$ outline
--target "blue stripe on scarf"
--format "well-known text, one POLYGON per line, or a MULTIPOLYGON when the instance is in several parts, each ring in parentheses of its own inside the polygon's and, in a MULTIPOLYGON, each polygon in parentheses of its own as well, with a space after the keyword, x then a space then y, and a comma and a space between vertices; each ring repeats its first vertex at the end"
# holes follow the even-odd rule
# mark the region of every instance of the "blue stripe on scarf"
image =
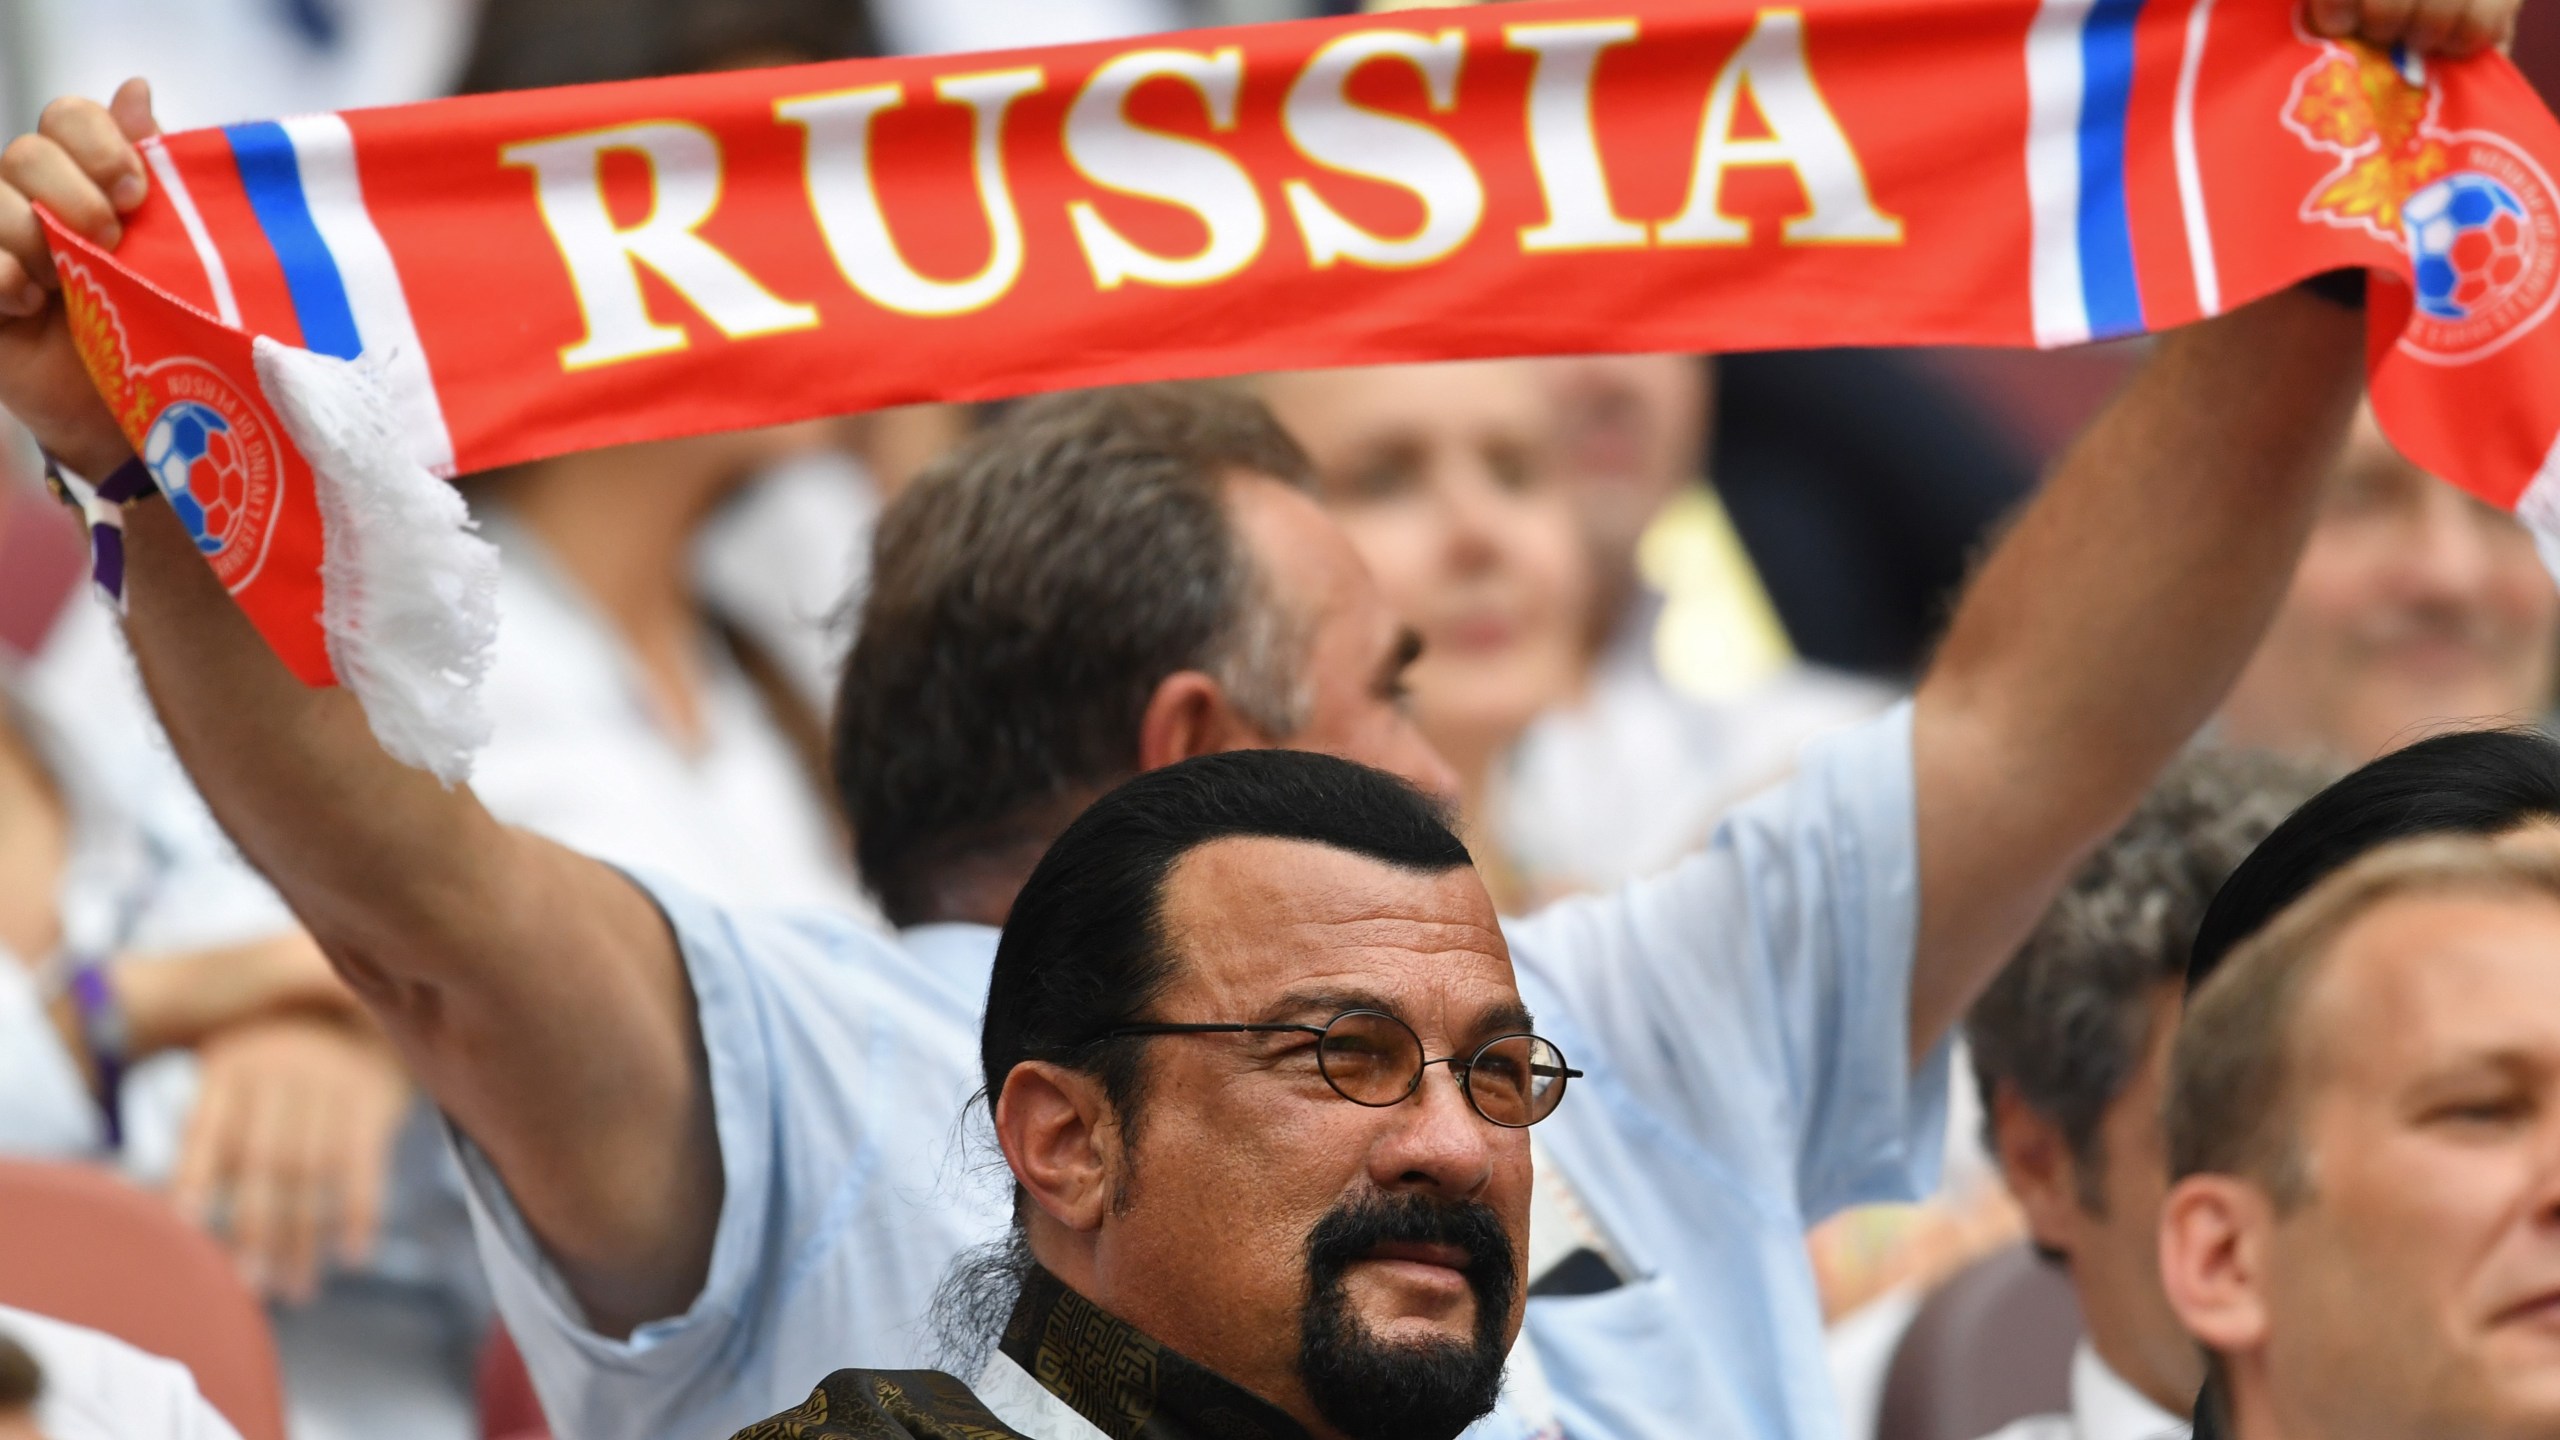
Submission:
POLYGON ((2134 29, 2144 0, 2096 0, 2082 33, 2084 84, 2079 133, 2080 180, 2077 225, 2085 307, 2093 340, 2141 332, 2145 327, 2138 279, 2135 271, 2125 172, 2126 133, 2135 61, 2134 29))
POLYGON ((280 262, 307 350, 353 360, 364 347, 337 264, 316 227, 301 182, 297 160, 289 135, 273 121, 233 125, 225 129, 245 191, 267 240, 280 262))

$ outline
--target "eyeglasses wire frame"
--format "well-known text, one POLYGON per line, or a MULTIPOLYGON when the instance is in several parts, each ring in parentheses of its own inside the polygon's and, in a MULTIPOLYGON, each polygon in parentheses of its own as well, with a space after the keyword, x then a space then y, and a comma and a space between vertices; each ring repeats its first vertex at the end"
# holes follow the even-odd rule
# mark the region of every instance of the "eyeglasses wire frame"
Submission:
MULTIPOLYGON (((1585 1074, 1564 1064, 1561 1048, 1532 1032, 1511 1032, 1488 1039, 1468 1057, 1423 1058, 1413 1070, 1403 1090, 1391 1099, 1369 1100, 1353 1094, 1334 1078, 1321 1048, 1317 1054, 1319 1068, 1329 1087, 1344 1099, 1367 1108, 1389 1108, 1413 1097, 1431 1065, 1447 1065, 1469 1105, 1482 1119, 1501 1128, 1524 1129, 1552 1115, 1561 1104, 1566 1082, 1585 1074), (1557 1082, 1544 1108, 1521 1122, 1504 1121, 1484 1110, 1470 1082, 1474 1069, 1495 1046, 1524 1038, 1544 1047, 1558 1062, 1553 1065, 1532 1064, 1533 1073, 1552 1076, 1557 1082)), ((1158 1022, 1118 1026, 1096 1035, 1090 1044, 1125 1038, 1228 1033, 1304 1033, 1321 1039, 1344 1020, 1370 1016, 1393 1024, 1411 1037, 1414 1054, 1424 1053, 1419 1035, 1399 1017, 1376 1009, 1355 1009, 1340 1013, 1325 1024, 1290 1023, 1158 1022)))

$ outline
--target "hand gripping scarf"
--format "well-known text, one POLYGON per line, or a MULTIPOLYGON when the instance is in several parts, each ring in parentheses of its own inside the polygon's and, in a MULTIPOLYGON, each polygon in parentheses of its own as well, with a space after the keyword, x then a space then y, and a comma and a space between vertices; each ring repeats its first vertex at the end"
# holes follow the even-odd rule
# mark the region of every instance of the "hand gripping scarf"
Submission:
POLYGON ((231 592, 299 677, 353 687, 392 754, 456 778, 483 728, 471 693, 491 629, 492 558, 440 477, 600 446, 894 405, 1173 377, 1474 356, 1865 344, 2068 345, 2190 323, 2332 268, 2369 270, 2369 376, 2383 427, 2410 458, 2560 536, 2560 325, 2560 128, 2503 58, 2436 64, 2306 36, 2288 0, 1804 0, 1797 5, 1569 0, 1227 29, 1041 50, 844 63, 468 98, 175 134, 144 147, 157 185, 113 256, 53 228, 77 340, 125 432, 231 592))

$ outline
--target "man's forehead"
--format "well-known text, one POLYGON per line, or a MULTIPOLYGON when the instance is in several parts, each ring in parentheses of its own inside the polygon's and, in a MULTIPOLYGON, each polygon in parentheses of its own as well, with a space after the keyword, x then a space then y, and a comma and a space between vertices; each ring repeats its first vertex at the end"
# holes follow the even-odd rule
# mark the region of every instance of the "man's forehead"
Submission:
POLYGON ((1490 897, 1471 866, 1437 873, 1417 872, 1331 846, 1274 837, 1229 837, 1195 847, 1178 861, 1163 887, 1163 912, 1168 934, 1202 981, 1219 989, 1280 995, 1315 977, 1342 981, 1370 971, 1382 986, 1412 982, 1494 984, 1507 996, 1514 993, 1507 950, 1490 897))
POLYGON ((1430 429, 1452 420, 1462 423, 1472 417, 1496 417, 1506 423, 1543 420, 1546 394, 1540 362, 1504 358, 1432 362, 1275 373, 1261 377, 1262 393, 1304 444, 1322 450, 1324 441, 1368 434, 1381 429, 1430 429))
POLYGON ((2495 837, 2492 843, 2502 850, 2512 850, 2520 853, 2560 857, 2560 820, 2547 816, 2533 816, 2519 822, 2511 829, 2495 837))
POLYGON ((2310 981, 2302 1009, 2302 1039, 2314 1053, 2345 1062, 2377 1079, 2404 1066, 2435 1065, 2469 1050, 2526 1046, 2560 1052, 2560 901, 2519 894, 2448 893, 2401 896, 2381 902, 2343 929, 2310 981))
POLYGON ((1315 620, 1350 609, 1388 614, 1364 562, 1336 520, 1308 493, 1267 476, 1241 472, 1226 487, 1227 500, 1236 531, 1258 572, 1304 617, 1315 620))
POLYGON ((1356 565, 1357 557, 1346 534, 1313 496, 1296 486, 1256 471, 1237 471, 1230 475, 1224 496, 1238 534, 1269 573, 1286 575, 1295 567, 1311 563, 1333 569, 1346 562, 1356 565))

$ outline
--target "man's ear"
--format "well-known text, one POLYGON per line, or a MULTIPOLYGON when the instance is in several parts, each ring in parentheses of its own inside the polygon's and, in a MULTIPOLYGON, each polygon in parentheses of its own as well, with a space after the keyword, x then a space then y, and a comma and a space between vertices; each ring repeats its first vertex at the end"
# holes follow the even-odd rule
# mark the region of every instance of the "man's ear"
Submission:
POLYGON ((2159 1242, 2161 1273, 2168 1299, 2186 1330, 2207 1348, 2229 1357, 2250 1352, 2263 1345, 2268 1327, 2266 1291, 2275 1207, 2259 1187, 2234 1175, 2192 1175, 2172 1187, 2163 1205, 2159 1242))
POLYGON ((995 1129, 1001 1148, 1018 1183, 1038 1208, 1072 1231, 1089 1232, 1099 1228, 1118 1189, 1120 1131, 1099 1081, 1094 1077, 1047 1062, 1025 1060, 1011 1071, 995 1108, 995 1129))
POLYGON ((1990 1107, 1994 1156, 2009 1189, 2024 1213, 2032 1239, 2039 1248, 2069 1255, 2076 1246, 2085 1216, 2079 1192, 2079 1167, 2060 1125, 2029 1106, 2010 1081, 1996 1082, 1990 1107))
POLYGON ((1157 684, 1140 719, 1139 764, 1143 772, 1201 755, 1268 746, 1274 742, 1236 710, 1219 681, 1201 670, 1182 670, 1169 675, 1157 684))

